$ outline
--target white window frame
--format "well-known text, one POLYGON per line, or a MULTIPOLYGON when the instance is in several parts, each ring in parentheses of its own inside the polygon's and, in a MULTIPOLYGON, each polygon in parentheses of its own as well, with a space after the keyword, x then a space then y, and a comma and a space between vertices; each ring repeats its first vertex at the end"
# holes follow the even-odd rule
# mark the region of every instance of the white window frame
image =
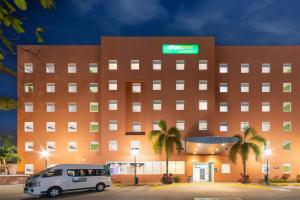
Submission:
POLYGON ((207 131, 208 129, 208 121, 206 120, 199 120, 198 123, 198 130, 201 131, 207 131))
POLYGON ((24 63, 24 73, 27 73, 25 74, 29 73, 33 73, 33 63, 24 63))
POLYGON ((140 70, 140 61, 138 60, 131 60, 130 64, 131 68, 132 71, 139 70, 140 70))
POLYGON ((179 71, 185 70, 185 61, 183 60, 176 60, 176 70, 179 71))
POLYGON ((109 140, 108 143, 108 151, 113 152, 118 151, 118 144, 117 140, 109 140))
POLYGON ((34 150, 34 142, 30 141, 26 141, 25 144, 25 152, 33 152, 34 150))
POLYGON ((198 63, 198 68, 200 71, 204 71, 208 69, 208 61, 206 60, 199 60, 198 63))
POLYGON ((185 120, 176 120, 176 128, 180 131, 184 131, 185 129, 185 120))
POLYGON ((117 131, 118 129, 118 121, 116 120, 109 120, 108 130, 111 131, 117 131))
POLYGON ((228 72, 228 64, 226 63, 220 63, 219 66, 219 73, 222 74, 227 74, 228 72))
POLYGON ((34 122, 24 122, 24 132, 33 132, 34 130, 34 122))
POLYGON ((48 152, 54 152, 56 149, 56 142, 54 141, 47 141, 46 146, 47 144, 46 148, 48 152), (55 148, 49 148, 49 146, 53 146, 55 148))
POLYGON ((162 89, 162 81, 160 80, 153 80, 152 83, 152 90, 155 91, 161 91, 162 89))
POLYGON ((24 86, 24 92, 27 93, 33 93, 34 87, 33 83, 25 83, 24 86))
POLYGON ((77 122, 68 122, 68 132, 74 133, 72 132, 77 132, 78 127, 77 124, 78 126, 77 122))
POLYGON ((162 68, 162 61, 160 60, 153 60, 152 63, 152 69, 155 71, 160 71, 162 68))
POLYGON ((142 88, 141 83, 131 83, 131 87, 132 93, 141 93, 141 86, 142 88))
POLYGON ((261 127, 262 132, 270 132, 271 128, 271 123, 266 121, 263 121, 261 127))
POLYGON ((228 122, 226 121, 221 121, 219 124, 219 131, 222 132, 228 132, 228 122))
POLYGON ((132 112, 141 112, 142 108, 141 102, 132 102, 132 112))
POLYGON ((206 100, 199 100, 199 107, 198 107, 200 111, 207 111, 208 109, 208 101, 206 100))
POLYGON ((69 141, 68 144, 68 152, 76 152, 78 149, 78 145, 76 141, 69 141), (74 149, 70 147, 73 147, 71 146, 76 147, 74 149))
POLYGON ((71 74, 77 73, 77 67, 76 63, 68 63, 68 73, 71 74))
POLYGON ((271 87, 270 89, 271 85, 270 83, 262 83, 262 93, 270 93, 271 87))
POLYGON ((219 112, 228 112, 229 108, 228 110, 228 102, 220 102, 219 105, 219 112))
POLYGON ((219 92, 222 93, 228 93, 228 83, 220 83, 219 86, 219 92))
POLYGON ((98 72, 98 63, 89 63, 89 73, 92 74, 97 74, 98 72))
POLYGON ((241 83, 240 85, 240 89, 241 93, 249 93, 250 88, 249 83, 241 83))
POLYGON ((109 80, 108 83, 108 90, 111 91, 117 91, 118 89, 118 81, 116 80, 109 80))
POLYGON ((242 63, 240 67, 241 72, 242 74, 246 74, 250 73, 250 67, 249 63, 242 63))
POLYGON ((47 102, 46 105, 46 112, 55 112, 56 108, 55 103, 53 102, 47 102))
POLYGON ((222 163, 221 166, 221 173, 224 174, 230 174, 231 172, 231 167, 229 163, 222 163))
POLYGON ((108 70, 113 71, 117 70, 118 68, 118 61, 114 59, 110 60, 108 60, 108 70))
POLYGON ((55 93, 55 88, 56 90, 55 83, 46 83, 46 92, 49 93, 55 93))
POLYGON ((261 111, 264 112, 270 112, 271 106, 270 102, 262 102, 262 106, 261 111))
POLYGON ((108 110, 111 111, 117 111, 118 109, 118 100, 109 100, 108 103, 108 110))
POLYGON ((207 91, 208 89, 208 81, 206 80, 199 80, 199 91, 207 91))
POLYGON ((153 109, 154 111, 158 111, 162 110, 162 100, 153 100, 153 109))
POLYGON ((133 122, 132 125, 132 132, 141 132, 142 130, 142 126, 141 122, 133 122))
POLYGON ((89 89, 90 93, 98 93, 98 83, 89 83, 89 89))
POLYGON ((176 91, 183 91, 185 88, 185 81, 183 80, 176 80, 176 91))
POLYGON ((183 111, 185 108, 185 104, 184 100, 176 100, 176 111, 183 111))
POLYGON ((267 74, 271 73, 271 67, 270 63, 262 63, 261 73, 263 74, 267 74))
POLYGON ((45 68, 46 66, 46 72, 47 74, 51 74, 55 73, 55 64, 53 63, 46 63, 45 68))
POLYGON ((283 63, 282 67, 283 71, 284 74, 288 74, 292 73, 292 64, 290 63, 283 63))
POLYGON ((56 130, 56 123, 54 122, 46 122, 46 132, 55 132, 56 130))
POLYGON ((77 112, 77 103, 73 102, 69 102, 68 105, 68 112, 77 112))
POLYGON ((68 83, 68 93, 77 93, 77 83, 68 83))
POLYGON ((240 122, 240 129, 243 133, 248 127, 249 129, 250 125, 248 121, 244 121, 240 122))
POLYGON ((34 107, 33 102, 25 102, 24 105, 24 111, 27 112, 33 112, 34 111, 34 107))

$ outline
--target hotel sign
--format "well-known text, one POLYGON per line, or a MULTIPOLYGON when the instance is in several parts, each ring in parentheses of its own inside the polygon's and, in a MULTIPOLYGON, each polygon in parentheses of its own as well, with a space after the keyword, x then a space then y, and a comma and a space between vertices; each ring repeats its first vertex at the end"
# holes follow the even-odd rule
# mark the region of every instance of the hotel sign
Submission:
POLYGON ((199 52, 199 46, 196 44, 163 44, 162 47, 162 53, 165 54, 198 54, 199 52))

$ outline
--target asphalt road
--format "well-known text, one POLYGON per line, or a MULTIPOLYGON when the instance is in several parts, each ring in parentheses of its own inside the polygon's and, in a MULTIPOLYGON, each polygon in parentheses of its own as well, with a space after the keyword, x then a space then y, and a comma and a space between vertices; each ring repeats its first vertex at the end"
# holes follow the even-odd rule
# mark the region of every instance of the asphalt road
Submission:
MULTIPOLYGON (((245 186, 238 183, 201 183, 199 184, 179 184, 167 186, 115 186, 108 188, 103 192, 88 191, 65 194, 55 199, 78 200, 102 200, 145 200, 210 200, 209 197, 213 200, 225 199, 228 200, 258 200, 263 199, 276 200, 280 199, 285 200, 300 200, 300 188, 294 188, 288 189, 280 187, 268 187, 256 185, 249 185, 245 186)), ((14 200, 49 199, 46 197, 34 197, 27 195, 22 192, 24 186, 20 185, 16 185, 12 186, 0 186, 0 200, 14 200)))

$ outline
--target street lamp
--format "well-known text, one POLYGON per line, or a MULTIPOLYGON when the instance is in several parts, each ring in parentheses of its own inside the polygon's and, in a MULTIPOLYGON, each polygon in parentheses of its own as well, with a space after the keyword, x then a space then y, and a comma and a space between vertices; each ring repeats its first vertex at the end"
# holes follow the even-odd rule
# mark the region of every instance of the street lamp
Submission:
POLYGON ((264 153, 267 158, 267 170, 265 180, 266 185, 269 185, 269 158, 271 154, 271 149, 267 148, 268 149, 265 149, 264 153))
POLYGON ((49 154, 49 152, 45 150, 41 151, 40 153, 43 159, 44 157, 45 160, 45 169, 47 169, 47 165, 49 154))
POLYGON ((134 157, 134 185, 137 185, 138 184, 137 169, 137 162, 136 158, 139 152, 139 148, 131 148, 131 153, 134 157))

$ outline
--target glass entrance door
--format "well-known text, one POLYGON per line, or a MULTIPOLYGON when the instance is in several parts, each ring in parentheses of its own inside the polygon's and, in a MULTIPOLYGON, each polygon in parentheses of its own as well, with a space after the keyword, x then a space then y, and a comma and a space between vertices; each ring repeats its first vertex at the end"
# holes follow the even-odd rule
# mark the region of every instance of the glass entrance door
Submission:
POLYGON ((193 181, 196 182, 206 182, 210 181, 210 174, 211 176, 210 168, 209 164, 197 164, 193 165, 193 181))

